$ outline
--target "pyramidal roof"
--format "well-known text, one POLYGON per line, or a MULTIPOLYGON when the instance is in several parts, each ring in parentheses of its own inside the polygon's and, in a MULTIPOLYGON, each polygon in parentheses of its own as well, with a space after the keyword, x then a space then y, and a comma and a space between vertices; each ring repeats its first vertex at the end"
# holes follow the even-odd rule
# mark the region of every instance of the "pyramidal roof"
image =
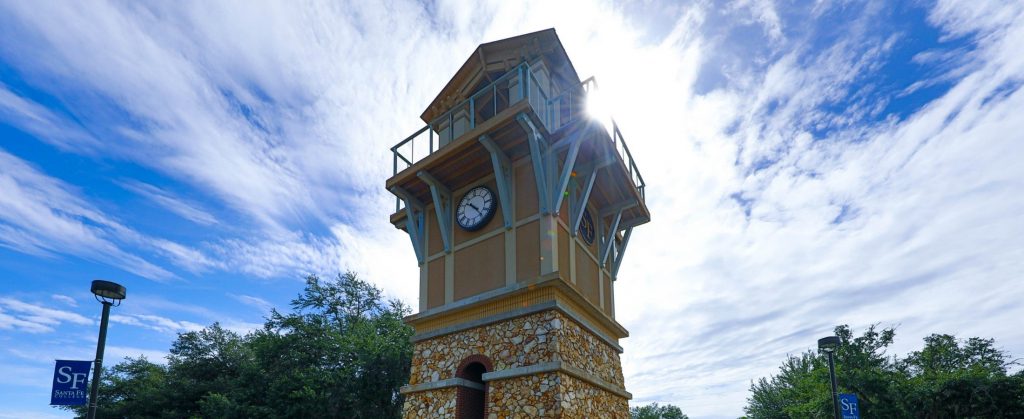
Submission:
POLYGON ((428 123, 474 93, 475 89, 491 82, 523 62, 533 63, 537 60, 543 60, 555 82, 570 85, 580 84, 580 79, 554 29, 550 28, 539 31, 490 42, 479 45, 462 66, 422 113, 421 119, 428 123))

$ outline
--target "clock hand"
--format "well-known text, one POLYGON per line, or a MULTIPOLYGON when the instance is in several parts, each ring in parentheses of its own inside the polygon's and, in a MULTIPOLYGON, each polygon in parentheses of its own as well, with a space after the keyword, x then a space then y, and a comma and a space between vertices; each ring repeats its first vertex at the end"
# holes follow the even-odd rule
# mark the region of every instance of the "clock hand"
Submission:
POLYGON ((479 208, 473 204, 472 203, 468 203, 468 205, 478 212, 481 212, 480 208, 479 208))

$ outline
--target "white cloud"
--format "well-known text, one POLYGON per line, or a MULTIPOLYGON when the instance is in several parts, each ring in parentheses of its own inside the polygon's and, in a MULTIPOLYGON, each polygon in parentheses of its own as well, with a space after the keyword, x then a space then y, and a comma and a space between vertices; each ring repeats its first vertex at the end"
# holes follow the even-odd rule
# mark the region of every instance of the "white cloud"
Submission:
POLYGON ((172 195, 164 190, 148 184, 136 181, 129 181, 121 183, 125 188, 145 197, 172 212, 184 218, 201 225, 208 226, 216 224, 217 220, 213 215, 199 208, 197 204, 185 201, 172 195))
POLYGON ((77 301, 73 298, 66 295, 58 294, 50 295, 52 299, 60 302, 72 307, 78 307, 77 301))
POLYGON ((5 197, 0 203, 0 246, 39 256, 52 256, 56 254, 68 254, 112 265, 146 278, 164 280, 174 277, 172 273, 135 254, 124 250, 116 241, 122 238, 144 240, 141 235, 104 215, 84 200, 68 185, 58 179, 47 176, 24 161, 0 149, 0 195, 5 197))
MULTIPOLYGON (((900 326, 895 354, 920 346, 920 338, 932 332, 995 338, 1015 355, 1024 351, 1024 343, 1009 319, 1024 315, 1013 303, 1023 294, 1014 274, 1022 270, 1019 236, 1024 233, 1024 202, 1011 198, 1024 189, 1022 168, 1013 158, 1022 154, 1020 133, 1024 127, 1014 110, 1024 106, 1024 92, 1017 88, 1024 66, 1015 46, 1024 41, 1024 25, 1018 12, 1015 23, 983 39, 979 60, 964 64, 963 76, 949 92, 905 120, 872 121, 870 104, 832 115, 820 109, 838 99, 857 98, 852 83, 876 73, 894 38, 844 42, 824 51, 795 51, 770 64, 757 82, 712 92, 673 110, 686 132, 671 142, 651 142, 633 147, 649 185, 648 195, 654 222, 635 231, 617 289, 618 315, 631 331, 624 356, 627 383, 639 401, 671 401, 698 415, 737 410, 746 397, 749 380, 773 373, 786 354, 809 349, 836 324, 848 323, 859 328, 875 322, 900 326), (809 133, 819 121, 831 121, 832 130, 822 139, 809 133), (749 217, 730 196, 736 192, 749 200, 749 217), (727 127, 733 119, 740 121, 736 129, 707 130, 704 126, 727 127), (750 169, 764 159, 772 163, 762 171, 750 169), (846 208, 848 218, 833 224, 846 208)), ((635 138, 635 128, 660 127, 658 113, 638 116, 625 130, 629 139, 635 138)))
POLYGON ((183 321, 173 320, 162 316, 147 314, 115 314, 110 316, 110 321, 116 323, 141 327, 170 335, 186 332, 202 330, 204 325, 188 321, 183 321))
POLYGON ((274 308, 272 304, 266 300, 262 298, 249 295, 245 295, 231 294, 227 294, 232 298, 242 303, 250 306, 265 314, 270 312, 270 310, 274 308))
POLYGON ((70 121, 65 117, 54 113, 43 106, 26 99, 10 91, 6 85, 0 82, 0 120, 5 120, 34 135, 46 139, 56 146, 63 149, 73 148, 83 150, 92 150, 100 143, 93 137, 83 130, 81 126, 70 121))
POLYGON ((56 327, 64 323, 69 323, 83 325, 92 325, 93 321, 85 317, 73 312, 45 307, 39 305, 28 303, 10 297, 0 297, 0 329, 17 330, 32 333, 44 333, 54 331, 56 327))
POLYGON ((732 2, 731 8, 735 10, 738 9, 744 9, 748 10, 753 20, 762 25, 765 33, 771 41, 776 42, 782 41, 784 37, 782 29, 782 23, 778 15, 774 2, 771 0, 738 0, 732 2))
POLYGON ((143 355, 149 361, 158 364, 167 364, 166 356, 169 354, 166 351, 123 346, 109 346, 105 348, 105 365, 114 365, 121 362, 127 358, 138 358, 143 355))
POLYGON ((264 323, 248 322, 231 320, 220 324, 222 327, 227 330, 243 336, 255 331, 263 329, 264 323))

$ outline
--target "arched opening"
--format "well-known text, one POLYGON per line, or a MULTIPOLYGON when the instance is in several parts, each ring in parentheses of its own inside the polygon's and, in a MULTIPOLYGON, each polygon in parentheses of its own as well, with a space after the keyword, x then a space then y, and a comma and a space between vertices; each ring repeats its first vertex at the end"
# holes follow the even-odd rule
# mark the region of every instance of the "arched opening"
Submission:
POLYGON ((463 360, 456 373, 456 377, 466 380, 458 386, 456 405, 456 419, 484 419, 486 412, 487 386, 483 379, 483 375, 492 369, 490 360, 481 355, 474 355, 463 360))

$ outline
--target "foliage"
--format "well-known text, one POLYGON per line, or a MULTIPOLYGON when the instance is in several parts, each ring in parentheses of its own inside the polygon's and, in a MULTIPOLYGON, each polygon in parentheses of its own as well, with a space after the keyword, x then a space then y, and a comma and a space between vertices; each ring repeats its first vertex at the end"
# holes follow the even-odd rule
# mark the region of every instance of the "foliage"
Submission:
POLYGON ((683 414, 680 408, 670 404, 659 406, 658 403, 652 403, 647 405, 634 407, 630 409, 631 419, 688 419, 687 415, 683 414))
MULTIPOLYGON (((893 343, 895 331, 892 327, 879 330, 872 325, 859 337, 854 338, 849 326, 836 327, 835 333, 843 343, 834 356, 839 392, 857 394, 861 417, 952 418, 1024 417, 1024 371, 1009 376, 1008 369, 1014 364, 1006 353, 996 348, 994 340, 974 338, 961 341, 950 335, 932 335, 924 339, 924 349, 909 354, 903 359, 885 354, 885 349, 893 343)), ((828 418, 833 414, 826 355, 809 351, 796 356, 790 356, 783 362, 778 375, 753 381, 745 412, 749 418, 828 418)))
MULTIPOLYGON (((101 382, 98 417, 235 418, 302 417, 375 418, 400 418, 402 402, 398 388, 407 382, 412 351, 410 339, 412 331, 401 319, 410 311, 397 300, 385 301, 380 290, 349 272, 333 281, 324 281, 315 276, 308 277, 304 291, 291 302, 291 312, 285 315, 273 309, 262 329, 243 336, 214 324, 202 330, 180 334, 171 347, 166 366, 152 363, 144 358, 130 359, 110 369, 101 382)), ((69 408, 82 418, 86 413, 83 407, 69 408)))

